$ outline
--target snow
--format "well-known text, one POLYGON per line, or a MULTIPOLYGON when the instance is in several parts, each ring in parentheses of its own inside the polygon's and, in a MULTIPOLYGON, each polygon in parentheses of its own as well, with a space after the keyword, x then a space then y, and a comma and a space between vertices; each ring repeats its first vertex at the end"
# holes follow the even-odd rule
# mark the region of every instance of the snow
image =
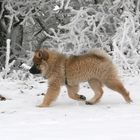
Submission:
MULTIPOLYGON (((132 78, 126 78, 123 80, 126 88, 129 89, 131 97, 133 100, 133 104, 127 104, 120 95, 104 87, 104 95, 99 103, 95 105, 90 106, 86 105, 82 102, 75 101, 69 98, 66 91, 66 87, 62 87, 62 89, 59 98, 48 108, 41 108, 35 107, 42 102, 43 95, 40 95, 47 90, 47 81, 43 84, 41 80, 34 79, 25 81, 15 81, 7 79, 5 80, 0 79, 0 94, 6 97, 8 99, 5 101, 0 101, 0 140, 13 140, 17 139, 24 140, 31 140, 29 139, 38 140, 101 140, 140 140, 140 95, 139 93, 140 89, 140 76, 132 78)), ((80 93, 84 94, 88 99, 93 95, 91 90, 86 83, 81 84, 80 93)))

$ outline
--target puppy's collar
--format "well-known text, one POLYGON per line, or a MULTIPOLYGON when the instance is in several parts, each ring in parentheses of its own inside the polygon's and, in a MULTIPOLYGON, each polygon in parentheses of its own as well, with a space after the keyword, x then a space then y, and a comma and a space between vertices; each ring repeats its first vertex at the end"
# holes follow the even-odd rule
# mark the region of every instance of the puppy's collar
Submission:
POLYGON ((65 60, 65 69, 64 67, 65 75, 65 85, 68 85, 67 76, 66 70, 66 66, 67 60, 65 60))

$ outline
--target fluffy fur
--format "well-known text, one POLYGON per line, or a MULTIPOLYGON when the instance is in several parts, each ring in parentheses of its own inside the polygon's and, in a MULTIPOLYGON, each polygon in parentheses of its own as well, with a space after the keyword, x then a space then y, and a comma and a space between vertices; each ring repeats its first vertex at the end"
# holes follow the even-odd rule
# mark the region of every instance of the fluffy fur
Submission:
POLYGON ((102 90, 103 85, 104 85, 111 89, 120 93, 127 103, 129 103, 132 101, 127 90, 124 87, 117 74, 116 68, 109 57, 106 53, 97 49, 93 50, 87 54, 76 56, 73 55, 68 57, 65 55, 46 49, 40 49, 35 51, 34 57, 33 59, 34 65, 30 70, 31 73, 35 74, 37 69, 37 73, 41 72, 44 77, 48 78, 49 84, 48 90, 45 96, 43 101, 39 107, 47 107, 58 97, 60 90, 61 85, 66 85, 68 92, 69 97, 76 100, 82 100, 86 102, 86 104, 93 104, 97 103, 102 96, 103 94, 103 88, 102 90), (82 95, 77 94, 79 89, 79 84, 87 80, 90 86, 93 90, 95 94, 89 101, 86 101, 86 97, 82 95))

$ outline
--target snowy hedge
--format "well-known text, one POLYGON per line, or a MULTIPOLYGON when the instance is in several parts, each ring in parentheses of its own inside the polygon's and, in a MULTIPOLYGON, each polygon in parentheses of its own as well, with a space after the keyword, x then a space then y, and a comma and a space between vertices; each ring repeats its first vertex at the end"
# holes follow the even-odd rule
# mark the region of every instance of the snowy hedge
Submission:
MULTIPOLYGON (((0 22, 11 28, 11 34, 16 30, 14 30, 15 25, 19 25, 23 27, 22 40, 22 44, 20 38, 20 43, 13 43, 10 49, 11 51, 9 60, 6 60, 6 67, 10 66, 9 70, 12 70, 14 65, 18 69, 20 63, 16 63, 18 62, 25 63, 29 65, 31 62, 31 57, 32 53, 36 48, 41 47, 47 47, 68 54, 79 54, 84 53, 92 48, 100 48, 105 50, 111 56, 113 60, 119 67, 121 72, 126 75, 134 75, 139 74, 140 68, 140 46, 139 42, 140 38, 140 1, 138 0, 84 0, 86 1, 78 0, 23 0, 25 1, 17 0, 2 1, 0 5, 4 8, 1 11, 0 18, 1 18, 0 22), (12 22, 12 28, 10 25, 11 17, 13 17, 12 22), (6 11, 6 14, 3 12, 6 11)), ((4 43, 1 47, 2 52, 0 57, 2 57, 5 50, 6 45, 4 43)), ((11 36, 11 42, 16 42, 11 36)), ((4 28, 1 25, 0 28, 4 28)), ((2 37, 0 33, 0 39, 2 37)), ((18 35, 16 38, 20 37, 18 35)))

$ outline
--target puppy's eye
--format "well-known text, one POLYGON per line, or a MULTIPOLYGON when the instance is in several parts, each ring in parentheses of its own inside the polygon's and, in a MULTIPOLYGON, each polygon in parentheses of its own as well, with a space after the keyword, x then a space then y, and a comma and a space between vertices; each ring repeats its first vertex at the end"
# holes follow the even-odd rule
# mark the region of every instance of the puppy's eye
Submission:
POLYGON ((39 64, 34 64, 38 67, 39 67, 39 64))

